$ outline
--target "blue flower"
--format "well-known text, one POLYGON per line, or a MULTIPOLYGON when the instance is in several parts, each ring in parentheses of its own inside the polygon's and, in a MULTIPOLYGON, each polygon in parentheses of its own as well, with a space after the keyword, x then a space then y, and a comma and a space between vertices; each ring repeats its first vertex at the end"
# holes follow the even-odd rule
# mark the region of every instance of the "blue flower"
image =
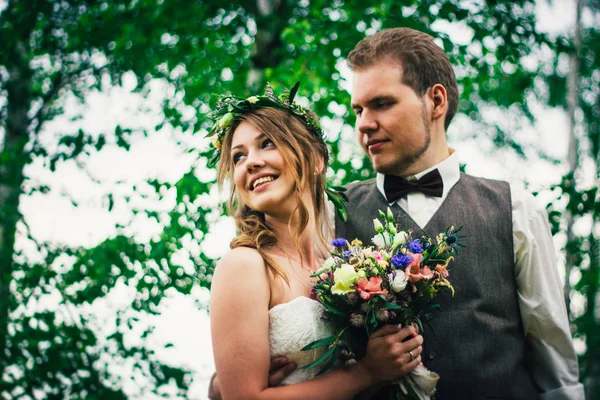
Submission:
POLYGON ((344 258, 348 259, 352 254, 352 251, 346 250, 348 251, 344 251, 343 254, 344 258))
POLYGON ((423 248, 421 244, 418 240, 413 240, 408 243, 407 247, 411 252, 415 254, 424 252, 423 251, 423 248))
POLYGON ((332 241, 332 245, 335 247, 343 247, 347 246, 348 243, 346 239, 342 238, 337 238, 332 241))
POLYGON ((391 258, 391 264, 398 268, 404 267, 408 266, 413 259, 414 258, 410 255, 402 254, 397 254, 391 258))

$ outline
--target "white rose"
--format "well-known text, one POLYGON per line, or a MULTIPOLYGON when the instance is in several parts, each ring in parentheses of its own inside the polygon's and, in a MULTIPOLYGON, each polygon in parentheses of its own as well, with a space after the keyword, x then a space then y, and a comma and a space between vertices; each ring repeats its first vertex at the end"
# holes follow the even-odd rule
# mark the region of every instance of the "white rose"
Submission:
POLYGON ((405 289, 407 284, 407 278, 405 273, 401 270, 396 270, 395 273, 395 277, 394 274, 390 274, 390 289, 394 292, 399 292, 405 289))
POLYGON ((334 257, 330 257, 326 259, 321 267, 315 274, 320 274, 329 272, 336 264, 334 257))
POLYGON ((400 231, 394 236, 393 245, 392 247, 397 247, 406 243, 408 239, 408 235, 407 232, 403 231, 400 231))
POLYGON ((384 232, 376 235, 372 238, 372 242, 380 249, 384 247, 390 246, 392 242, 392 237, 388 232, 384 232))

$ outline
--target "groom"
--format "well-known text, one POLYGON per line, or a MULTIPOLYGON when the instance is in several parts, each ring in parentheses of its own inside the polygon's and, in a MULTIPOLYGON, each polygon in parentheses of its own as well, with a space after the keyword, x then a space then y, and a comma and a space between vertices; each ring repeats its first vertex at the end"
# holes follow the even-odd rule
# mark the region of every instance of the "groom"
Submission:
MULTIPOLYGON (((375 179, 348 185, 348 224, 336 221, 337 237, 358 238, 368 244, 373 233, 372 220, 378 216, 378 210, 390 206, 398 216, 403 229, 410 228, 417 232, 440 232, 450 225, 463 225, 465 246, 452 266, 449 278, 456 291, 455 296, 439 295, 440 312, 424 316, 433 329, 426 328, 424 333, 423 361, 426 367, 440 374, 436 399, 584 399, 583 388, 578 382, 578 369, 546 214, 531 195, 511 187, 508 183, 477 178, 460 173, 457 153, 446 144, 446 131, 458 107, 458 86, 451 66, 443 51, 425 34, 408 28, 396 28, 382 31, 361 41, 348 56, 348 63, 353 72, 352 107, 355 113, 358 140, 378 173, 375 179)), ((293 366, 288 365, 278 375, 285 375, 293 366)), ((278 384, 277 372, 269 382, 278 384)))
POLYGON ((425 317, 432 327, 424 331, 423 360, 426 367, 440 374, 436 399, 584 399, 583 388, 578 382, 578 367, 572 341, 546 213, 529 194, 511 187, 508 183, 472 177, 459 172, 458 157, 446 143, 446 131, 458 107, 458 87, 451 65, 443 52, 427 34, 405 28, 385 30, 361 41, 348 56, 348 63, 353 72, 352 107, 355 113, 358 140, 378 173, 375 179, 349 185, 348 224, 336 223, 336 235, 368 242, 378 210, 390 206, 398 214, 401 226, 418 232, 440 232, 450 225, 463 225, 466 249, 461 249, 448 277, 456 291, 454 298, 445 293, 437 298, 441 311, 425 317))

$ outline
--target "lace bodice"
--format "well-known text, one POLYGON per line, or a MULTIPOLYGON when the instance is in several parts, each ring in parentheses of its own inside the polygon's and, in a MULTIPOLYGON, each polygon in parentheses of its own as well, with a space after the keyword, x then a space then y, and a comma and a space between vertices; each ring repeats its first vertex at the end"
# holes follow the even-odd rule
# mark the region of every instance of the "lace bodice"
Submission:
POLYGON ((290 362, 295 362, 299 367, 283 381, 282 385, 289 385, 311 379, 320 370, 321 366, 307 370, 302 368, 322 355, 324 350, 322 348, 308 351, 300 351, 303 347, 312 342, 330 336, 334 333, 332 329, 322 318, 325 308, 318 301, 302 296, 287 303, 280 304, 269 310, 269 318, 270 322, 269 331, 270 354, 272 358, 279 356, 286 356, 290 362))

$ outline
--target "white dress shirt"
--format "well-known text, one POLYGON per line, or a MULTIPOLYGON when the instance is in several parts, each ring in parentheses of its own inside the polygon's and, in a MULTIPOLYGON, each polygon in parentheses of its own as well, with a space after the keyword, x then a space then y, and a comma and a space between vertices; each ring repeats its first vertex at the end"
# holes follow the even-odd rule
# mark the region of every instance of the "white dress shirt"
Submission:
MULTIPOLYGON (((559 275, 551 233, 545 209, 540 206, 532 195, 521 189, 511 186, 512 219, 515 272, 518 298, 526 341, 526 348, 531 358, 530 368, 534 381, 543 390, 542 400, 557 400, 561 399, 584 400, 584 390, 578 379, 578 365, 577 358, 573 345, 563 295, 563 286, 559 275)), ((413 192, 397 200, 398 205, 422 228, 427 224, 446 198, 451 188, 458 182, 460 175, 458 156, 451 149, 451 155, 437 165, 414 176, 418 179, 435 168, 439 169, 444 185, 442 198, 427 196, 419 192, 413 192)), ((377 187, 384 197, 384 175, 378 174, 376 179, 377 187)))

